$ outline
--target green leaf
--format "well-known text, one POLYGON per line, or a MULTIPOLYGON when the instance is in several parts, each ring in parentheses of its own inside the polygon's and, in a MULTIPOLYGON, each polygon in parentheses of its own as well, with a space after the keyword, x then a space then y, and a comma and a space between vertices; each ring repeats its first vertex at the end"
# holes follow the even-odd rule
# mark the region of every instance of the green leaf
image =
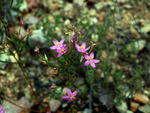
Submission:
POLYGON ((46 62, 48 62, 48 58, 47 58, 46 54, 44 54, 46 62))

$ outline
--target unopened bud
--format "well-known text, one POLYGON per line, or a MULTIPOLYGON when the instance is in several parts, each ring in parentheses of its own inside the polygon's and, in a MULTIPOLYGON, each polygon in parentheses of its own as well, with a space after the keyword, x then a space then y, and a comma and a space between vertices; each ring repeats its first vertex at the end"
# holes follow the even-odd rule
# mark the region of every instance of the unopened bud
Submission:
POLYGON ((23 22, 23 18, 20 19, 20 24, 23 25, 24 23, 23 22))
POLYGON ((67 66, 67 62, 65 60, 64 65, 67 66))
POLYGON ((91 46, 92 47, 96 47, 98 45, 95 44, 91 41, 90 40, 91 46))
POLYGON ((52 83, 51 87, 50 88, 51 93, 56 87, 56 84, 52 83))
POLYGON ((83 36, 85 32, 85 27, 82 31, 81 35, 83 36))
POLYGON ((25 39, 26 35, 23 36, 22 34, 20 37, 21 42, 22 41, 25 39))
POLYGON ((39 54, 39 48, 37 46, 34 51, 35 53, 39 54))
POLYGON ((76 41, 77 39, 77 35, 76 33, 73 37, 73 41, 76 41))

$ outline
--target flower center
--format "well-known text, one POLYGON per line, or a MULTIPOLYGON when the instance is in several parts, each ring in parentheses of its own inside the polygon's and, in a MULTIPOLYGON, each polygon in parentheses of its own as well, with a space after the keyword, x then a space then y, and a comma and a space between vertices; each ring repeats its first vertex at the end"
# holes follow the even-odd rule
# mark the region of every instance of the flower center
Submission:
POLYGON ((91 56, 90 58, 89 56, 89 60, 91 63, 93 58, 91 56))
POLYGON ((59 42, 58 41, 56 45, 59 46, 59 42))
POLYGON ((61 49, 62 54, 64 51, 64 49, 61 49))
POLYGON ((75 99, 74 95, 71 95, 70 97, 71 101, 74 97, 75 99))
POLYGON ((80 48, 84 49, 83 45, 82 47, 81 45, 80 48))

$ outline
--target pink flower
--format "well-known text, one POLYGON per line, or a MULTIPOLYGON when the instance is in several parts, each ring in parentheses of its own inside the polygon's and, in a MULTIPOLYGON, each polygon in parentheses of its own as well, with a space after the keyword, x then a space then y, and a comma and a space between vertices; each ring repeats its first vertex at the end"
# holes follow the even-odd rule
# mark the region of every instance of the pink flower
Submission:
POLYGON ((0 113, 5 113, 5 111, 3 109, 2 111, 3 105, 4 104, 1 104, 0 111, 0 113))
POLYGON ((84 62, 84 66, 86 66, 90 64, 93 68, 96 68, 96 65, 93 63, 97 63, 101 61, 100 60, 94 59, 93 60, 94 56, 94 52, 91 52, 90 56, 89 56, 86 54, 84 54, 84 56, 87 61, 84 62))
POLYGON ((50 113, 52 112, 48 112, 46 113, 50 113))
POLYGON ((67 90, 68 96, 63 96, 62 98, 69 101, 67 102, 69 103, 74 100, 75 102, 76 98, 75 96, 77 95, 77 90, 76 90, 72 93, 70 89, 68 87, 67 90))
POLYGON ((73 41, 76 41, 77 39, 77 35, 76 33, 73 37, 73 41))
POLYGON ((67 44, 63 44, 64 42, 64 38, 59 42, 55 39, 53 39, 54 46, 50 47, 50 49, 54 50, 61 49, 62 46, 67 44))
POLYGON ((77 43, 75 44, 76 48, 79 52, 86 53, 86 51, 90 49, 91 46, 89 46, 89 47, 85 49, 86 45, 86 41, 85 43, 84 41, 80 47, 77 43))
POLYGON ((83 36, 85 32, 85 27, 82 31, 81 35, 83 36))
POLYGON ((60 49, 54 50, 57 52, 58 52, 57 58, 61 56, 62 55, 67 52, 67 49, 68 47, 65 48, 66 44, 64 44, 60 49))

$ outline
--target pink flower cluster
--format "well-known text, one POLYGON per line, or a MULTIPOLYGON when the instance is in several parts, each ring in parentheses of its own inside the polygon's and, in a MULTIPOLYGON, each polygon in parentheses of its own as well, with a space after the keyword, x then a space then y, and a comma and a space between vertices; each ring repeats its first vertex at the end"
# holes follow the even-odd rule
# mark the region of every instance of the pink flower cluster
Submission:
POLYGON ((50 47, 50 49, 55 50, 57 52, 58 52, 57 58, 61 56, 62 55, 67 52, 67 48, 69 48, 65 46, 67 45, 62 43, 64 43, 64 37, 60 42, 55 39, 53 39, 54 46, 50 47))
MULTIPOLYGON (((84 64, 84 66, 86 66, 90 64, 93 68, 96 68, 95 62, 96 63, 100 62, 100 60, 94 59, 94 52, 91 52, 89 57, 87 54, 88 54, 87 51, 92 47, 90 46, 86 48, 86 42, 83 42, 80 47, 76 42, 75 44, 75 48, 76 46, 77 51, 83 53, 84 57, 86 60, 84 64)), ((53 39, 54 46, 50 47, 50 49, 55 50, 57 52, 58 52, 57 58, 61 56, 62 55, 67 52, 68 45, 66 48, 66 44, 62 44, 64 43, 64 38, 59 42, 55 39, 53 39)), ((72 41, 73 42, 75 42, 77 39, 77 34, 76 32, 74 36, 73 34, 72 41)), ((84 28, 81 34, 83 36, 85 32, 85 30, 84 28)))

